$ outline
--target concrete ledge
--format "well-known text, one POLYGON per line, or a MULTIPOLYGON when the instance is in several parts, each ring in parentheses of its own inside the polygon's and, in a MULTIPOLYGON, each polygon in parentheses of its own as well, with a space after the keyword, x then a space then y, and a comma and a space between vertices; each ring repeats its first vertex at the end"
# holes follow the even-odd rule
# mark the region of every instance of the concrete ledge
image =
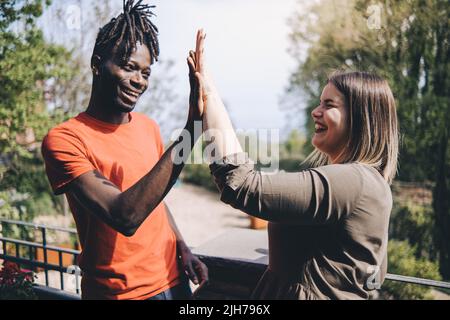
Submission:
POLYGON ((210 284, 201 291, 198 295, 198 299, 212 300, 219 299, 231 300, 240 299, 249 299, 253 291, 267 266, 268 260, 267 231, 260 231, 245 229, 232 229, 203 245, 193 249, 193 253, 201 259, 207 266, 209 270, 210 280, 210 284))
MULTIPOLYGON (((194 254, 200 258, 208 267, 210 278, 210 284, 199 292, 197 298, 203 300, 234 300, 249 299, 258 281, 261 277, 267 266, 268 260, 267 231, 252 230, 246 229, 231 229, 214 239, 192 250, 194 254)), ((81 300, 80 296, 53 288, 39 285, 35 285, 34 289, 40 300, 81 300)))
POLYGON ((39 285, 34 285, 34 290, 39 300, 81 300, 81 296, 74 294, 69 293, 58 289, 39 285))

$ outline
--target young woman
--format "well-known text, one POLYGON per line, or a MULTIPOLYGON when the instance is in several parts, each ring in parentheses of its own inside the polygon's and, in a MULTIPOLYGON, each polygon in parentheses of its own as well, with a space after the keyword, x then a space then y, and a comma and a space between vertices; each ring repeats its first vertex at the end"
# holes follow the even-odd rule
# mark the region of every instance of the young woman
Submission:
POLYGON ((198 35, 196 53, 191 53, 189 60, 191 71, 195 70, 203 93, 204 112, 203 117, 207 138, 214 142, 215 160, 210 167, 221 193, 222 201, 249 214, 269 221, 269 265, 253 294, 256 299, 368 299, 371 291, 379 287, 385 277, 387 266, 388 226, 392 203, 390 184, 396 173, 398 149, 398 129, 394 98, 387 82, 376 75, 364 72, 337 73, 332 75, 323 89, 319 105, 310 113, 315 123, 315 131, 312 141, 316 151, 307 159, 311 168, 294 173, 265 174, 255 170, 251 161, 244 156, 220 97, 204 68, 203 53, 204 34, 201 30, 198 35))

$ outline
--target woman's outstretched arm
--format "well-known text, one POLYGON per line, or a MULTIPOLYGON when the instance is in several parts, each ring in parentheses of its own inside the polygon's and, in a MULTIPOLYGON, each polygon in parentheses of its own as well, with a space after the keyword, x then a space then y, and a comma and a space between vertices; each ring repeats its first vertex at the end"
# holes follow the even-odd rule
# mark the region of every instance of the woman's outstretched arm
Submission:
POLYGON ((204 31, 199 31, 197 35, 197 48, 195 53, 191 52, 189 60, 191 69, 195 71, 201 87, 199 91, 203 96, 203 125, 208 146, 213 151, 210 168, 221 194, 221 200, 226 203, 249 214, 266 220, 291 223, 323 224, 335 222, 353 210, 360 193, 362 180, 360 171, 354 166, 338 165, 294 173, 287 173, 265 174, 254 169, 253 163, 243 152, 223 103, 204 62, 204 31), (344 181, 348 182, 343 189, 342 185, 344 181))
POLYGON ((204 47, 205 35, 202 29, 197 32, 197 43, 195 52, 190 52, 189 62, 191 70, 195 72, 202 88, 204 109, 203 116, 203 122, 204 138, 207 143, 206 150, 210 150, 210 152, 206 152, 211 162, 217 161, 227 156, 238 154, 243 152, 226 109, 215 85, 205 65, 204 58, 204 47))

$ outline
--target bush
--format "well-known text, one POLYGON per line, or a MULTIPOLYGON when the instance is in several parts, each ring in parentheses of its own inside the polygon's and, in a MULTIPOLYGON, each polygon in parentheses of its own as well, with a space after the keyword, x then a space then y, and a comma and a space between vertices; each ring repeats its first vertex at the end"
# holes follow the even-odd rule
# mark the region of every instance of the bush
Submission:
MULTIPOLYGON (((416 258, 416 249, 409 245, 407 241, 390 240, 388 248, 388 270, 390 273, 437 280, 441 280, 438 263, 430 261, 424 258, 416 258)), ((386 298, 406 300, 411 300, 432 299, 429 287, 403 283, 395 281, 386 281, 382 288, 382 295, 386 298)))
POLYGON ((190 164, 185 166, 182 175, 182 180, 185 182, 191 183, 196 185, 201 186, 209 190, 215 192, 219 192, 215 184, 212 175, 211 177, 209 166, 206 164, 190 164))
POLYGON ((437 256, 437 250, 434 244, 433 238, 434 226, 434 214, 432 206, 424 206, 411 203, 398 206, 394 205, 392 212, 389 230, 389 236, 398 240, 405 240, 409 242, 409 244, 415 248, 415 254, 417 258, 424 258, 432 260, 436 260, 437 256))
POLYGON ((297 172, 301 170, 302 170, 301 164, 304 160, 304 158, 298 157, 290 157, 286 158, 281 158, 279 161, 279 169, 288 172, 297 172))
POLYGON ((409 244, 415 248, 415 254, 417 258, 436 259, 436 250, 433 244, 433 238, 434 218, 432 206, 424 206, 411 203, 405 205, 394 206, 391 217, 390 226, 390 237, 399 240, 405 240, 409 242, 409 244))

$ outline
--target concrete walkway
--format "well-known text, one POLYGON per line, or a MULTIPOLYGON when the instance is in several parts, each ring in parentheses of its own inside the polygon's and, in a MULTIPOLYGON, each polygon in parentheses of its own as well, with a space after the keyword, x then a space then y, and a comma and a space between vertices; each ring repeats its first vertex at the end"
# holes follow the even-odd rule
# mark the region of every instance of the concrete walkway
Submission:
POLYGON ((196 247, 216 237, 231 228, 248 228, 250 225, 250 221, 247 215, 221 202, 218 194, 197 186, 188 184, 181 183, 176 185, 169 193, 166 197, 165 201, 176 221, 177 225, 181 232, 187 244, 191 247, 196 247))

